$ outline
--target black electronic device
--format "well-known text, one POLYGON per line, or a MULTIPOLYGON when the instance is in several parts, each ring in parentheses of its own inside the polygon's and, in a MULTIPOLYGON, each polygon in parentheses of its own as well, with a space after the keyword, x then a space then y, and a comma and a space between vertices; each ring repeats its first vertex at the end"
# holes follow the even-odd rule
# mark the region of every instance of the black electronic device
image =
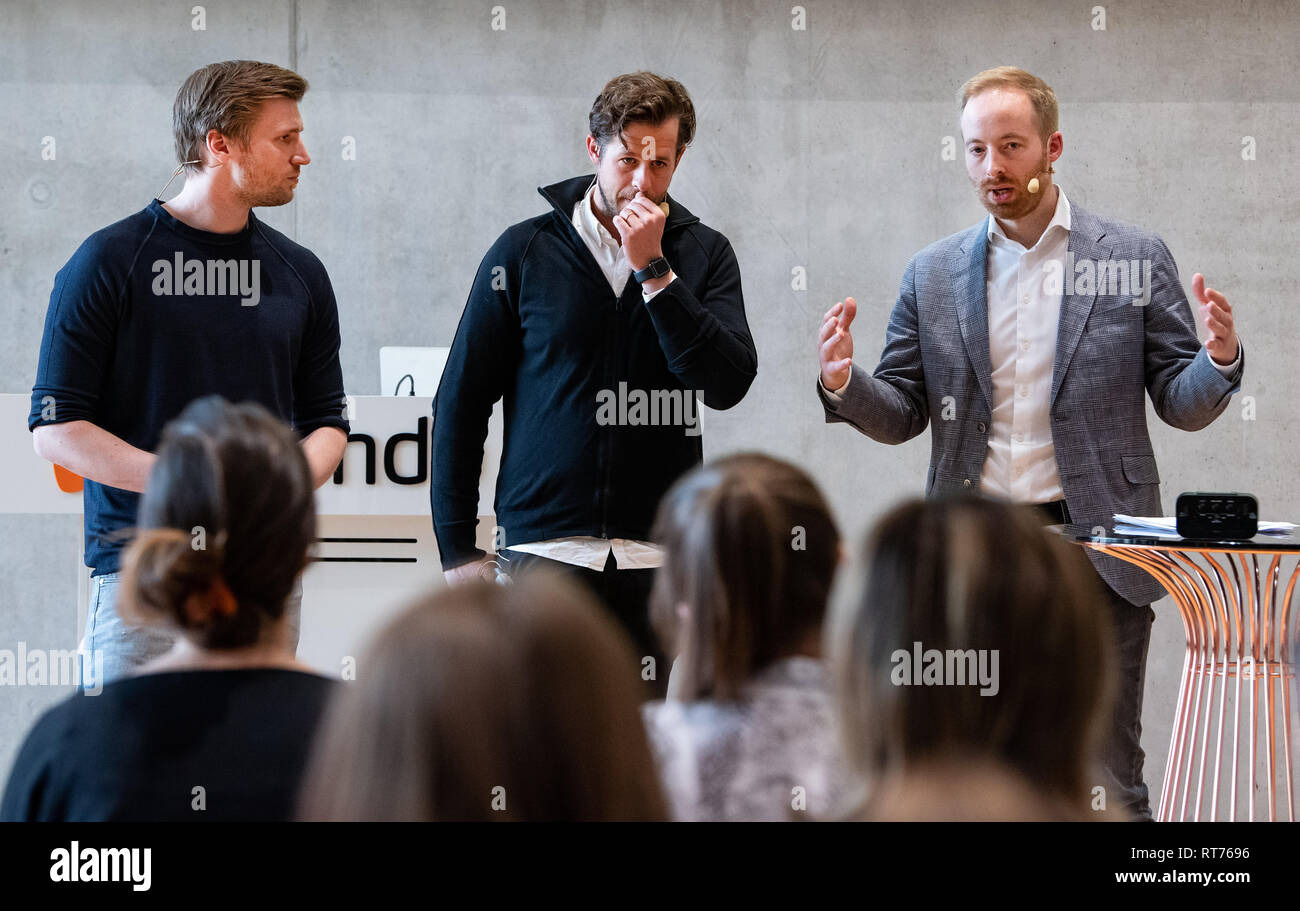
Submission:
POLYGON ((1241 493, 1185 492, 1178 496, 1176 504, 1176 530, 1181 537, 1194 540, 1235 541, 1249 540, 1258 533, 1258 502, 1254 496, 1241 493))

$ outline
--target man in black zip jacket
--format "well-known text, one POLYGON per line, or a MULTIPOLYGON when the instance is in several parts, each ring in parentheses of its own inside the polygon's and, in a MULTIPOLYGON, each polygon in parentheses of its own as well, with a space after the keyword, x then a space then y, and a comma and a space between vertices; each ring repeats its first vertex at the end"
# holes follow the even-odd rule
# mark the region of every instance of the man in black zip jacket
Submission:
POLYGON ((496 492, 494 545, 509 573, 540 564, 575 573, 593 587, 628 631, 638 648, 642 677, 661 690, 667 676, 647 618, 647 597, 661 551, 648 540, 658 502, 676 478, 703 460, 696 396, 712 409, 728 409, 743 399, 756 373, 757 357, 745 316, 738 265, 727 238, 706 226, 666 192, 695 129, 694 106, 681 83, 642 71, 617 77, 607 84, 591 109, 586 144, 597 175, 572 178, 538 190, 553 209, 506 229, 482 260, 455 336, 433 408, 432 514, 443 567, 450 582, 478 576, 491 557, 475 544, 479 481, 488 419, 495 401, 504 399, 504 443, 496 492))

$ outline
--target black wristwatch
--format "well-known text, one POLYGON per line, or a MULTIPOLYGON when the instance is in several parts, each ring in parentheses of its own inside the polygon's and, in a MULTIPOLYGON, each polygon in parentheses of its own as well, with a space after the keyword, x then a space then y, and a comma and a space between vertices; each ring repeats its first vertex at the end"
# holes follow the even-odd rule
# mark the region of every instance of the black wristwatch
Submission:
POLYGON ((665 258, 661 256, 651 260, 645 268, 634 272, 633 276, 638 283, 644 284, 645 282, 665 276, 671 272, 671 268, 665 258))

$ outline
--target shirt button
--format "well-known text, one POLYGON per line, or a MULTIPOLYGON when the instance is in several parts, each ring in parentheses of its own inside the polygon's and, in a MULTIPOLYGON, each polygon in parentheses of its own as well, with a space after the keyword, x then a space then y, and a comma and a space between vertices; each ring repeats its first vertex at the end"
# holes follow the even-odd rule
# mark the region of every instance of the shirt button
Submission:
POLYGON ((1023 442, 1024 438, 1024 433, 1016 433, 1013 438, 1017 442, 1023 442))
POLYGON ((977 424, 977 428, 980 433, 985 433, 987 430, 987 426, 985 422, 980 422, 977 424))
POLYGON ((1030 299, 1028 296, 1024 296, 1021 300, 1021 304, 1027 305, 1030 303, 1030 299))
POLYGON ((1028 351, 1030 347, 1030 343, 1028 339, 1021 339, 1021 346, 1022 350, 1028 351))
POLYGON ((1017 387, 1017 392, 1020 398, 1027 397, 1028 391, 1027 386, 1022 384, 1017 387))
POLYGON ((970 479, 963 479, 963 487, 967 488, 971 488, 972 483, 970 479))

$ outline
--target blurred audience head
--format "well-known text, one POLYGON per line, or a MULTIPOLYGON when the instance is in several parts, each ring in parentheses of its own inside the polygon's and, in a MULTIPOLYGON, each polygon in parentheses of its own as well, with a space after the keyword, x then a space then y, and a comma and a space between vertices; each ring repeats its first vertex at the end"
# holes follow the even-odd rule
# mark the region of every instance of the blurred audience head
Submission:
POLYGON ((883 517, 870 534, 865 553, 868 574, 859 600, 836 612, 831 638, 848 760, 870 791, 869 814, 903 818, 907 807, 925 808, 895 789, 924 782, 995 781, 985 792, 973 791, 955 813, 1006 818, 1086 814, 1098 752, 1111 707, 1113 680, 1110 625, 1097 581, 1083 553, 1047 531, 1029 509, 973 496, 903 503, 883 517), (1029 782, 1038 790, 1015 805, 993 799, 1014 790, 1015 781, 1029 782))
POLYGON ((387 625, 357 665, 356 680, 346 684, 328 711, 316 742, 302 794, 301 814, 311 820, 664 820, 667 812, 639 712, 642 686, 633 649, 599 604, 574 582, 539 571, 508 585, 474 582, 440 591, 412 606, 387 625))
POLYGON ((885 779, 866 805, 866 817, 875 822, 966 822, 999 821, 1010 822, 1108 820, 1120 818, 1112 814, 1095 814, 1083 817, 1078 801, 1069 802, 1046 793, 1003 763, 976 756, 967 758, 920 762, 885 779))
POLYGON ((749 677, 777 659, 795 653, 810 643, 817 645, 840 549, 840 537, 824 497, 807 474, 791 464, 761 454, 738 454, 701 466, 681 478, 661 501, 653 538, 665 548, 664 563, 656 574, 650 601, 651 618, 668 654, 677 656, 672 687, 678 699, 733 698, 749 677))
POLYGON ((233 404, 215 395, 196 400, 165 427, 138 514, 138 532, 123 557, 123 617, 141 623, 164 623, 178 628, 197 647, 216 650, 240 648, 256 643, 270 627, 282 619, 286 600, 305 565, 316 534, 312 478, 296 434, 258 403, 233 404))

